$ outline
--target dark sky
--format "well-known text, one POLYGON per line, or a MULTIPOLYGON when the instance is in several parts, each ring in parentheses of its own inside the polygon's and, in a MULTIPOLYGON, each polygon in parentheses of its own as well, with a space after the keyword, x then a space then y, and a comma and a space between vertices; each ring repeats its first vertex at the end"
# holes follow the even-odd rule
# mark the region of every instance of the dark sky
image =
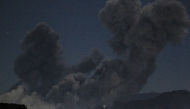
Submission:
MULTIPOLYGON (((98 18, 98 13, 105 5, 106 0, 46 0, 42 1, 32 0, 1 0, 0 7, 0 61, 0 93, 6 91, 10 86, 18 81, 18 78, 14 75, 13 70, 13 63, 15 58, 22 52, 19 45, 19 41, 23 39, 27 32, 34 28, 40 22, 45 22, 55 30, 61 34, 61 38, 60 42, 64 49, 65 62, 69 64, 73 64, 80 61, 83 56, 90 54, 91 48, 99 48, 106 56, 111 57, 117 56, 113 54, 111 49, 106 42, 114 36, 108 29, 103 27, 98 18)), ((145 85, 141 92, 150 92, 154 91, 159 92, 175 90, 181 89, 185 89, 190 90, 190 51, 190 34, 188 34, 183 44, 178 46, 175 46, 168 44, 158 57, 157 65, 157 69, 152 75, 149 79, 147 85, 145 85)), ((180 0, 185 6, 190 16, 190 0, 180 0)), ((142 0, 143 6, 149 2, 153 2, 155 0, 142 0)))

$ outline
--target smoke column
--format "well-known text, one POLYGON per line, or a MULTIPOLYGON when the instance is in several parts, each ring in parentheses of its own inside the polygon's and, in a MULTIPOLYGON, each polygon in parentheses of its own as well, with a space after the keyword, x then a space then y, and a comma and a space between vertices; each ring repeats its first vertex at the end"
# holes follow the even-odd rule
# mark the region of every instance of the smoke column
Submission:
POLYGON ((126 49, 128 46, 124 44, 123 40, 124 40, 125 33, 133 26, 139 14, 140 10, 141 2, 140 4, 139 0, 108 0, 105 7, 101 10, 100 9, 99 18, 100 20, 105 26, 106 27, 111 30, 111 32, 115 34, 115 36, 108 42, 109 44, 112 48, 115 53, 119 54, 124 53, 126 49))
POLYGON ((59 43, 59 38, 60 40, 59 34, 55 32, 49 27, 44 23, 41 23, 37 25, 35 29, 27 33, 27 34, 20 44, 24 52, 15 59, 14 66, 14 72, 18 77, 31 86, 30 88, 32 88, 31 91, 36 90, 42 95, 46 95, 47 91, 52 87, 61 76, 63 71, 64 66, 62 58, 62 53, 63 51, 59 43))
POLYGON ((104 8, 99 12, 99 17, 102 23, 115 34, 114 39, 113 37, 112 42, 118 42, 118 38, 120 44, 123 44, 123 46, 112 46, 113 45, 119 45, 113 43, 111 44, 112 50, 118 54, 124 53, 126 49, 130 50, 129 57, 127 61, 121 60, 113 60, 104 64, 98 74, 100 75, 99 79, 103 75, 112 75, 107 79, 110 81, 117 81, 111 84, 104 82, 106 78, 103 78, 101 84, 104 84, 102 88, 105 87, 109 87, 103 91, 107 96, 103 97, 103 101, 108 102, 121 96, 125 94, 135 93, 139 91, 147 81, 148 77, 153 73, 156 68, 156 58, 161 51, 164 47, 167 41, 173 44, 180 43, 183 41, 184 37, 187 33, 187 28, 190 23, 185 9, 183 5, 179 2, 175 0, 157 0, 153 3, 149 4, 144 7, 139 11, 139 0, 109 0, 104 8), (121 48, 123 52, 120 52, 121 48), (116 74, 117 76, 112 76, 116 74), (112 77, 117 77, 112 79, 112 77), (107 70, 106 72, 105 67, 107 70))
POLYGON ((125 54, 129 51, 127 59, 108 59, 103 60, 103 54, 98 49, 94 49, 91 55, 84 57, 80 63, 70 67, 63 66, 62 57, 62 50, 58 42, 59 38, 58 34, 50 29, 46 24, 42 23, 38 24, 35 29, 29 32, 21 43, 21 47, 25 52, 16 58, 14 72, 20 78, 22 82, 19 83, 17 88, 0 96, 0 102, 6 102, 23 103, 28 104, 30 109, 41 103, 44 108, 49 105, 51 109, 73 109, 94 108, 95 106, 104 104, 111 106, 114 100, 120 100, 120 97, 139 92, 146 83, 149 77, 156 69, 156 58, 162 50, 167 42, 174 44, 180 44, 187 33, 187 29, 190 24, 190 22, 184 6, 179 2, 175 0, 158 0, 145 6, 141 10, 141 4, 139 0, 108 0, 105 7, 99 12, 99 18, 103 25, 109 29, 110 29, 114 36, 108 43, 112 48, 114 53, 119 54, 125 54), (89 73, 93 73, 93 75, 89 77, 89 73), (36 105, 34 101, 39 101, 36 105))

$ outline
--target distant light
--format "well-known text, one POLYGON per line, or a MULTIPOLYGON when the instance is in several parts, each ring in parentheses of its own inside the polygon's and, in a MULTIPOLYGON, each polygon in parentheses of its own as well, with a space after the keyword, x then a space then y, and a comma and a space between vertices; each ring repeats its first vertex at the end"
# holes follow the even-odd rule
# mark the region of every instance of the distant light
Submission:
POLYGON ((106 107, 106 105, 103 105, 103 108, 105 109, 106 107))

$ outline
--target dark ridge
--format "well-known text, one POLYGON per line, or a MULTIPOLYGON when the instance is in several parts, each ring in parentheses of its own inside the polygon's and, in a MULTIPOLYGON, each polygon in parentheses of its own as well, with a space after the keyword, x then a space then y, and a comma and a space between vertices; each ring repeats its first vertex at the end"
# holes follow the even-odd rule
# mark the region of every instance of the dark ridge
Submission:
POLYGON ((145 100, 154 98, 160 95, 160 93, 152 92, 148 93, 144 93, 138 94, 132 94, 128 96, 124 96, 120 98, 119 97, 119 101, 127 102, 137 100, 145 100))
POLYGON ((27 109, 27 107, 26 106, 22 104, 18 104, 8 103, 0 103, 0 109, 27 109))
POLYGON ((143 100, 135 100, 124 103, 119 101, 115 101, 113 104, 113 109, 190 109, 190 92, 185 90, 177 90, 179 91, 166 92, 162 93, 162 94, 151 99, 143 100))

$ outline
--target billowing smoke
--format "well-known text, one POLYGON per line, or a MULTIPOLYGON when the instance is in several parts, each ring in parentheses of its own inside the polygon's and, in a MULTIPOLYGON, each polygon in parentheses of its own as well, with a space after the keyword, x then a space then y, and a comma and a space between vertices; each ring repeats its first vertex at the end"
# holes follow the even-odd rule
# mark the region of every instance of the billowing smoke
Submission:
POLYGON ((179 2, 175 0, 157 0, 154 2, 145 6, 141 9, 139 0, 108 0, 105 7, 99 12, 99 18, 104 25, 113 32, 114 36, 109 42, 109 44, 113 49, 114 52, 118 54, 124 54, 128 53, 128 58, 122 59, 108 59, 103 60, 103 54, 97 49, 92 49, 92 54, 83 58, 82 61, 77 64, 70 67, 66 67, 62 59, 62 49, 59 44, 59 35, 50 29, 46 24, 42 23, 38 24, 36 28, 27 34, 25 38, 21 43, 21 46, 24 51, 15 61, 15 66, 14 70, 16 75, 23 81, 16 85, 19 87, 1 96, 0 97, 0 102, 4 102, 27 103, 22 101, 27 101, 28 105, 33 106, 37 105, 32 101, 39 101, 43 105, 47 103, 50 103, 51 109, 64 109, 87 108, 91 108, 101 104, 111 105, 114 100, 120 100, 120 97, 139 92, 146 83, 149 77, 156 69, 156 58, 162 50, 167 42, 174 44, 178 44, 182 42, 187 33, 187 29, 190 24, 190 22, 184 6, 179 2))
POLYGON ((11 90, 13 91, 8 92, 3 95, 0 96, 1 100, 0 98, 0 102, 13 103, 21 104, 25 104, 27 107, 27 109, 56 109, 56 105, 45 102, 44 101, 40 99, 39 95, 36 94, 38 93, 34 93, 28 94, 26 92, 26 87, 28 86, 24 85, 20 85, 16 88, 18 89, 11 90))
POLYGON ((124 44, 123 40, 124 40, 125 33, 130 30, 130 29, 134 24, 136 20, 138 17, 140 10, 141 2, 140 4, 139 0, 108 0, 105 7, 100 11, 99 16, 100 21, 109 29, 116 35, 109 41, 109 44, 112 48, 114 52, 118 54, 123 53, 124 53, 126 49, 128 46, 124 44))
MULTIPOLYGON (((111 65, 109 61, 102 67, 98 74, 102 75, 110 75, 117 75, 119 76, 114 76, 113 80, 119 77, 118 81, 114 82, 112 86, 110 84, 109 90, 101 91, 107 93, 108 96, 105 97, 105 99, 110 101, 119 97, 124 94, 135 93, 139 91, 146 82, 149 76, 153 73, 156 68, 156 58, 161 51, 164 47, 167 41, 174 44, 179 43, 183 41, 184 37, 187 33, 187 28, 190 24, 186 11, 183 5, 179 2, 175 0, 157 0, 153 3, 147 5, 141 9, 138 14, 139 4, 140 4, 138 0, 109 0, 105 8, 100 11, 99 17, 105 26, 112 30, 114 27, 115 33, 115 37, 112 42, 118 42, 118 38, 124 38, 119 42, 124 44, 124 46, 113 47, 113 51, 117 53, 126 53, 124 52, 118 52, 126 46, 124 50, 130 50, 128 58, 126 62, 122 60, 113 60, 111 65), (126 9, 122 8, 124 13, 120 16, 118 10, 120 10, 124 3, 128 3, 131 10, 125 11, 126 9), (126 20, 131 22, 129 23, 123 22, 123 20, 118 20, 117 18, 128 19, 126 20), (114 7, 111 10, 110 7, 114 7), (131 9, 137 9, 135 11, 131 9), (133 20, 127 20, 132 18, 133 20), (119 26, 118 24, 124 24, 119 26), (122 16, 127 16, 126 18, 122 16)), ((102 82, 102 84, 106 84, 103 87, 109 86, 106 82, 102 82)), ((109 80, 112 78, 110 76, 109 80)), ((102 79, 105 80, 105 78, 102 79)))
POLYGON ((14 72, 18 77, 31 86, 31 91, 37 90, 40 94, 45 95, 49 89, 53 86, 62 75, 63 69, 64 69, 64 65, 62 61, 62 53, 63 51, 59 43, 60 36, 44 23, 41 23, 37 25, 35 29, 27 33, 27 34, 20 44, 24 52, 15 59, 14 66, 14 72))
POLYGON ((78 72, 87 73, 95 69, 97 65, 101 62, 104 56, 103 55, 100 51, 99 49, 92 49, 92 54, 89 56, 84 57, 80 63, 72 67, 71 70, 73 70, 73 72, 78 72))

